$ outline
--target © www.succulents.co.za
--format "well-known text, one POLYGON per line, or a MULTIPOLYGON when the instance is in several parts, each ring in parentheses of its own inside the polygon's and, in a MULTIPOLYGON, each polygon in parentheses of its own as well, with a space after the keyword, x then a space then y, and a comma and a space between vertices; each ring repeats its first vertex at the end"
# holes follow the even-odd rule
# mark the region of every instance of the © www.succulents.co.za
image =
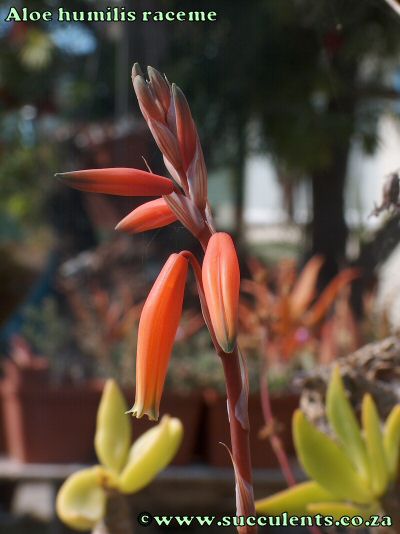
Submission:
POLYGON ((107 501, 111 496, 120 498, 137 492, 149 484, 172 460, 181 444, 183 433, 182 423, 178 419, 165 415, 160 423, 143 434, 132 444, 131 421, 126 414, 127 406, 124 398, 116 383, 112 380, 108 380, 105 385, 98 411, 95 438, 95 450, 101 464, 83 469, 71 475, 60 488, 56 503, 57 513, 61 520, 75 530, 90 530, 106 517, 107 501))
POLYGON ((326 403, 326 415, 332 431, 332 437, 322 432, 309 422, 301 410, 297 410, 293 418, 293 429, 297 456, 306 474, 310 477, 310 481, 299 484, 256 503, 257 512, 264 514, 279 514, 283 511, 296 515, 311 515, 318 514, 339 518, 346 515, 363 517, 368 520, 374 515, 384 515, 388 527, 397 521, 399 503, 394 510, 393 503, 399 493, 400 410, 400 405, 394 406, 382 428, 375 402, 370 394, 364 395, 361 411, 361 427, 348 399, 338 366, 333 372, 328 388, 326 403))

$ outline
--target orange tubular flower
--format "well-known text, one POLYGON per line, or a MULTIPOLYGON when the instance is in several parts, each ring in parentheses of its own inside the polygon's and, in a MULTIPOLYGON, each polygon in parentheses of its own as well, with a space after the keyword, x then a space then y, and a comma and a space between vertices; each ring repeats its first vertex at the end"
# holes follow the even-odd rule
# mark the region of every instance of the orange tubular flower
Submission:
POLYGON ((177 217, 171 210, 163 198, 161 198, 148 202, 140 206, 134 210, 118 223, 116 230, 132 233, 136 233, 154 229, 166 226, 176 221, 177 217))
POLYGON ((83 191, 100 193, 123 196, 156 196, 167 195, 173 192, 174 186, 172 181, 167 178, 144 171, 136 169, 126 168, 106 168, 102 169, 93 169, 55 174, 62 182, 71 187, 83 191))
POLYGON ((188 260, 181 254, 172 254, 167 261, 152 288, 145 303, 139 323, 136 368, 136 394, 135 403, 130 412, 137 417, 147 414, 150 420, 157 420, 159 415, 159 406, 171 353, 182 312, 183 299, 188 267, 188 260))
POLYGON ((228 353, 233 351, 236 343, 238 316, 238 309, 240 278, 238 259, 232 239, 228 234, 220 232, 212 235, 208 244, 203 263, 202 272, 202 278, 205 296, 213 329, 219 344, 224 351, 228 353))

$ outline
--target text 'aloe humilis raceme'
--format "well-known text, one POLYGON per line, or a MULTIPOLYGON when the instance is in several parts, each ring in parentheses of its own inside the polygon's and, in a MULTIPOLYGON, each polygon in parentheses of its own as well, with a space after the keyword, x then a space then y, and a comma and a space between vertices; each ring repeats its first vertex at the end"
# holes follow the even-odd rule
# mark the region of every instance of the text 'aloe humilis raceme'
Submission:
POLYGON ((206 300, 213 329, 219 344, 226 354, 232 352, 236 343, 238 316, 238 308, 240 281, 240 274, 238 261, 233 241, 228 234, 220 232, 212 236, 207 247, 202 270, 202 278, 206 300))

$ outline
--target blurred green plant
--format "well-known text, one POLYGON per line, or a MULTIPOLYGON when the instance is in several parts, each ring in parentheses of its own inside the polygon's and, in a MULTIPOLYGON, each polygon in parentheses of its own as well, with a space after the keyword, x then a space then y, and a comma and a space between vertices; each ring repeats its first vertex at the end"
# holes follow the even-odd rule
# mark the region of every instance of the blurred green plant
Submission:
POLYGON ((398 495, 399 479, 400 425, 400 405, 394 406, 388 417, 382 431, 380 418, 374 400, 370 394, 364 395, 361 412, 362 428, 360 428, 355 412, 348 399, 338 366, 333 372, 328 388, 326 402, 326 412, 333 436, 326 435, 309 422, 301 410, 296 411, 293 418, 293 431, 298 460, 311 481, 298 484, 272 496, 258 501, 256 507, 258 513, 267 514, 279 514, 284 510, 291 514, 301 515, 314 514, 330 515, 337 519, 345 515, 356 515, 368 518, 374 514, 387 514, 398 528, 400 521, 398 495))
POLYGON ((43 180, 51 173, 57 159, 55 146, 38 137, 34 124, 33 118, 26 118, 29 113, 36 114, 34 106, 27 106, 19 112, 0 113, 0 185, 1 189, 0 206, 4 223, 0 230, 3 239, 15 235, 22 227, 26 231, 43 219, 43 209, 45 201, 50 190, 47 180, 43 180))
POLYGON ((47 358, 49 362, 51 378, 56 382, 81 380, 93 374, 93 364, 85 355, 78 352, 74 346, 71 332, 72 326, 70 318, 62 312, 59 304, 54 297, 48 297, 38 306, 29 306, 24 313, 24 321, 21 333, 24 338, 31 347, 35 353, 47 358))
POLYGON ((181 443, 183 435, 182 423, 178 419, 165 415, 159 423, 143 434, 132 444, 131 439, 131 420, 126 414, 128 408, 124 398, 116 383, 112 380, 107 380, 98 410, 96 431, 94 443, 100 465, 80 470, 69 477, 60 488, 56 503, 57 514, 64 523, 76 530, 90 530, 103 521, 106 532, 133 532, 129 529, 119 530, 119 524, 129 524, 129 509, 126 505, 125 496, 139 491, 146 486, 171 462, 181 443), (110 502, 114 513, 110 513, 110 502), (119 500, 119 506, 114 505, 119 500))

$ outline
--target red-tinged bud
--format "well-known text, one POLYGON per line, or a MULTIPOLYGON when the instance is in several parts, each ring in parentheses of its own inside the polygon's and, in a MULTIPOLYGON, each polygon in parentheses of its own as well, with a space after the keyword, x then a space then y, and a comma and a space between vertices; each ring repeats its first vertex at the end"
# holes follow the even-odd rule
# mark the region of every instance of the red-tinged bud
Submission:
POLYGON ((212 235, 209 241, 202 266, 202 278, 205 296, 213 328, 219 344, 224 351, 228 353, 233 351, 236 344, 240 279, 240 273, 237 255, 232 239, 228 234, 220 232, 212 235))
POLYGON ((150 118, 157 121, 164 122, 165 120, 165 114, 163 110, 157 102, 153 95, 151 90, 145 80, 140 76, 136 76, 133 80, 133 85, 139 104, 141 110, 143 115, 146 119, 150 118))
POLYGON ((172 92, 175 108, 176 118, 177 136, 180 149, 185 166, 185 170, 187 170, 195 154, 197 138, 197 133, 187 100, 179 87, 174 84, 172 86, 172 92))
POLYGON ((148 72, 149 82, 153 90, 153 91, 163 108, 165 113, 167 113, 170 106, 171 96, 171 92, 170 87, 168 83, 164 77, 155 69, 149 65, 148 72))
POLYGON ((206 209, 208 190, 208 178, 207 171, 201 146, 198 138, 197 137, 196 150, 194 156, 187 172, 188 176, 190 192, 198 208, 202 211, 206 209))
POLYGON ((106 168, 102 169, 92 169, 56 174, 57 178, 70 187, 83 191, 122 196, 159 196, 171 194, 174 188, 173 182, 170 179, 141 170, 128 168, 106 168))
POLYGON ((181 158, 178 144, 176 139, 167 126, 160 122, 149 118, 147 122, 150 130, 160 150, 164 156, 168 159, 175 169, 179 169, 182 167, 181 162, 181 158))
POLYGON ((148 202, 140 206, 134 210, 118 223, 115 230, 131 233, 137 233, 163 227, 175 222, 178 219, 162 197, 153 201, 148 202))
POLYGON ((181 254, 172 254, 167 261, 152 288, 143 308, 139 324, 136 366, 136 398, 131 413, 137 417, 141 417, 145 414, 152 420, 157 420, 159 415, 159 407, 168 366, 181 315, 188 268, 188 260, 181 254))

